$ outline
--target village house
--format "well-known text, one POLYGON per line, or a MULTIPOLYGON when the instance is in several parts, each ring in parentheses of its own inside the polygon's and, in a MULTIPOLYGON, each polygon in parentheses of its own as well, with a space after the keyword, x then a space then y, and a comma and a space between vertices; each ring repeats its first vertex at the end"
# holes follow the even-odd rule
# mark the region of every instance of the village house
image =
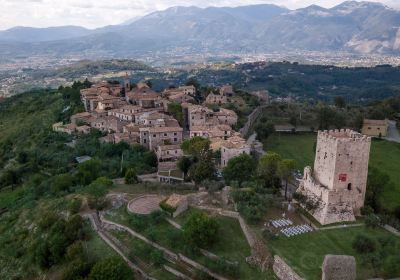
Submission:
POLYGON ((137 87, 131 91, 126 93, 126 101, 130 104, 137 105, 143 108, 150 108, 163 107, 163 101, 161 97, 158 93, 154 91, 146 84, 141 82, 142 83, 138 83, 137 87))
POLYGON ((108 115, 117 117, 118 118, 121 120, 132 122, 136 121, 135 120, 135 116, 139 113, 143 112, 144 109, 142 107, 134 105, 124 105, 122 107, 108 111, 108 115))
POLYGON ((159 145, 156 150, 156 154, 157 156, 158 162, 175 161, 179 159, 179 158, 183 156, 183 152, 179 144, 177 145, 159 145))
POLYGON ((231 110, 220 108, 219 111, 215 112, 206 107, 199 105, 187 104, 183 104, 184 117, 186 126, 189 130, 192 130, 192 127, 205 126, 214 126, 220 124, 234 125, 237 121, 237 116, 235 112, 231 110))
POLYGON ((364 119, 363 124, 362 130, 362 134, 373 137, 386 137, 389 125, 389 119, 381 120, 364 119))
POLYGON ((191 102, 195 101, 193 97, 196 91, 196 90, 194 86, 182 86, 178 88, 174 88, 166 89, 162 94, 162 96, 168 100, 168 101, 176 103, 182 103, 191 102))
POLYGON ((81 112, 83 113, 78 113, 73 115, 70 117, 71 123, 76 124, 83 123, 88 124, 90 119, 93 116, 88 112, 81 112))
POLYGON ((238 119, 237 115, 234 111, 227 109, 221 108, 218 110, 220 111, 214 112, 214 117, 218 119, 219 124, 224 124, 232 126, 236 124, 238 119))
POLYGON ((190 138, 197 137, 201 137, 206 138, 211 140, 215 138, 224 139, 226 139, 231 136, 233 132, 232 128, 228 125, 217 125, 213 126, 195 126, 191 129, 189 134, 190 138))
POLYGON ((227 84, 227 85, 222 86, 219 91, 222 96, 230 97, 234 96, 234 93, 232 85, 227 84))
POLYGON ((90 126, 101 131, 110 133, 115 132, 121 132, 123 131, 123 127, 129 123, 126 121, 122 121, 116 117, 114 116, 104 116, 106 117, 93 118, 95 119, 91 122, 90 126))
POLYGON ((229 138, 221 144, 221 166, 222 168, 226 167, 230 159, 231 159, 242 154, 250 154, 251 150, 251 145, 247 144, 246 140, 241 137, 237 136, 236 136, 229 138))
POLYGON ((120 99, 121 93, 121 86, 118 84, 111 84, 107 82, 102 82, 93 85, 87 89, 82 89, 80 92, 81 96, 81 100, 83 103, 86 111, 91 112, 89 111, 93 111, 97 108, 99 100, 105 102, 100 106, 109 106, 109 103, 106 102, 107 96, 115 98, 120 99), (106 99, 99 98, 101 96, 106 99))
POLYGON ((212 105, 221 105, 226 104, 228 103, 228 99, 227 96, 219 94, 213 93, 211 93, 206 97, 205 104, 212 105))
POLYGON ((140 144, 145 147, 151 150, 155 150, 159 145, 170 144, 181 144, 183 139, 183 129, 178 126, 173 127, 165 126, 163 127, 143 127, 139 128, 140 136, 140 144))

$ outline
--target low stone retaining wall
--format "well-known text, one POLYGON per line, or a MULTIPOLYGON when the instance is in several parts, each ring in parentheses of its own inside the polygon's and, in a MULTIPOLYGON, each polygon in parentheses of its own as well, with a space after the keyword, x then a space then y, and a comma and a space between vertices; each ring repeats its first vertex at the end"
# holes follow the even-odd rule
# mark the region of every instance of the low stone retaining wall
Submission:
POLYGON ((279 279, 284 280, 305 280, 302 278, 295 272, 293 270, 282 258, 275 254, 274 259, 273 270, 275 274, 279 279))
POLYGON ((219 275, 214 273, 204 266, 192 260, 181 254, 178 254, 181 261, 197 269, 206 273, 215 279, 220 280, 229 280, 219 275))
POLYGON ((181 279, 188 280, 193 280, 193 279, 178 271, 166 265, 163 266, 165 270, 169 272, 175 276, 181 279))

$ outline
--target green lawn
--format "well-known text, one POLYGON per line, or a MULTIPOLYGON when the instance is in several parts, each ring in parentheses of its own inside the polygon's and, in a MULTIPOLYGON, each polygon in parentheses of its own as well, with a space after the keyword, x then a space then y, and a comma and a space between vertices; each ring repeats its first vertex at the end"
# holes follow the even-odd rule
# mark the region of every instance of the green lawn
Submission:
POLYGON ((294 159, 297 164, 297 168, 302 171, 303 168, 308 165, 313 165, 314 159, 314 144, 316 141, 316 134, 312 133, 293 134, 281 133, 275 133, 267 138, 263 143, 264 145, 264 149, 268 152, 275 152, 286 158, 294 159))
MULTIPOLYGON (((274 253, 284 258, 291 267, 300 275, 304 277, 308 280, 321 279, 321 268, 325 254, 337 254, 352 255, 356 257, 357 265, 357 279, 366 279, 373 278, 373 271, 367 266, 361 264, 361 256, 354 251, 351 244, 356 235, 362 233, 374 238, 394 236, 382 229, 367 229, 364 227, 354 227, 348 228, 329 230, 318 231, 288 238, 281 237, 276 240, 271 241, 270 244, 274 253)), ((400 241, 397 237, 397 244, 399 245, 400 241)))
MULTIPOLYGON (((144 236, 177 253, 182 253, 202 264, 206 266, 210 266, 210 259, 200 254, 192 254, 186 250, 182 232, 165 221, 154 223, 149 216, 138 216, 131 214, 126 211, 126 207, 121 207, 108 214, 107 218, 114 221, 128 226, 143 234, 144 236)), ((230 261, 238 261, 240 268, 240 279, 275 279, 268 273, 263 273, 251 267, 245 262, 245 258, 251 254, 250 248, 246 240, 238 222, 236 219, 219 216, 215 216, 220 226, 219 236, 221 236, 220 240, 211 248, 207 249, 211 252, 230 261)), ((177 218, 176 221, 183 225, 189 214, 200 210, 190 209, 187 212, 177 218)))
POLYGON ((391 142, 387 141, 373 141, 372 144, 370 158, 370 165, 389 175, 392 183, 392 187, 385 189, 382 196, 382 200, 389 209, 393 209, 397 206, 400 206, 400 143, 391 142))
MULTIPOLYGON (((384 190, 382 198, 386 206, 390 209, 392 209, 400 205, 400 143, 391 142, 383 140, 373 140, 371 146, 370 165, 389 175, 392 183, 392 186, 384 190)), ((303 170, 304 166, 313 165, 314 157, 314 144, 316 141, 316 134, 311 133, 299 134, 290 134, 276 133, 265 140, 264 143, 264 150, 271 151, 278 153, 285 158, 290 158, 296 160, 298 169, 303 170)))

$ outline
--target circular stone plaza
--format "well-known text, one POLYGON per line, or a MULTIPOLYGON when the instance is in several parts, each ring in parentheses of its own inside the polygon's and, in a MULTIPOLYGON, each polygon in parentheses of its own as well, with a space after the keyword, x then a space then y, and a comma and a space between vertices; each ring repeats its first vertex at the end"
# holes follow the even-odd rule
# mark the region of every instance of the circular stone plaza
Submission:
POLYGON ((158 195, 146 195, 135 198, 128 203, 128 211, 135 214, 146 215, 147 215, 157 210, 161 210, 160 205, 159 207, 160 202, 164 200, 165 198, 164 196, 158 195))

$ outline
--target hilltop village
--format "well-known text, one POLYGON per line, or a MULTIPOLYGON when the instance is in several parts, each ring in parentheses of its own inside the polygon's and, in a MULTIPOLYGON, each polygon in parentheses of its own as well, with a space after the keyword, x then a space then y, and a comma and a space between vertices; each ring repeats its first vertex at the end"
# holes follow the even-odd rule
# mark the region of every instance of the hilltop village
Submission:
POLYGON ((220 83, 197 81, 198 76, 185 80, 176 81, 128 76, 123 72, 117 77, 92 83, 87 80, 53 90, 43 90, 5 99, 0 104, 0 125, 4 129, 0 135, 0 264, 4 264, 0 279, 24 279, 33 274, 61 280, 90 279, 111 279, 218 279, 222 280, 245 279, 368 279, 372 277, 390 278, 399 275, 399 256, 398 181, 399 139, 396 135, 397 99, 389 99, 365 108, 338 96, 327 102, 318 104, 303 102, 294 95, 277 94, 265 87, 240 87, 233 78, 220 83), (18 265, 17 277, 10 276, 18 265))
POLYGON ((221 151, 220 167, 226 167, 230 159, 243 153, 250 154, 251 147, 241 135, 232 128, 238 122, 238 115, 233 111, 219 106, 227 104, 229 99, 235 94, 232 87, 228 85, 221 87, 217 93, 212 93, 208 95, 203 105, 195 104, 194 99, 197 90, 193 85, 167 89, 160 93, 154 91, 144 82, 140 82, 132 90, 130 80, 126 78, 123 85, 104 82, 94 84, 89 88, 81 90, 81 100, 86 111, 71 116, 69 124, 57 123, 53 125, 53 130, 70 134, 75 133, 88 134, 92 128, 107 134, 99 140, 106 143, 118 143, 123 141, 129 144, 139 144, 156 153, 158 161, 158 177, 160 181, 167 182, 184 181, 183 173, 177 169, 177 160, 184 155, 180 146, 185 139, 190 139, 194 137, 201 137, 210 139, 212 151, 221 151), (179 104, 182 111, 180 115, 184 116, 178 121, 169 110, 169 104, 179 104), (208 108, 213 104, 213 109, 208 108))

